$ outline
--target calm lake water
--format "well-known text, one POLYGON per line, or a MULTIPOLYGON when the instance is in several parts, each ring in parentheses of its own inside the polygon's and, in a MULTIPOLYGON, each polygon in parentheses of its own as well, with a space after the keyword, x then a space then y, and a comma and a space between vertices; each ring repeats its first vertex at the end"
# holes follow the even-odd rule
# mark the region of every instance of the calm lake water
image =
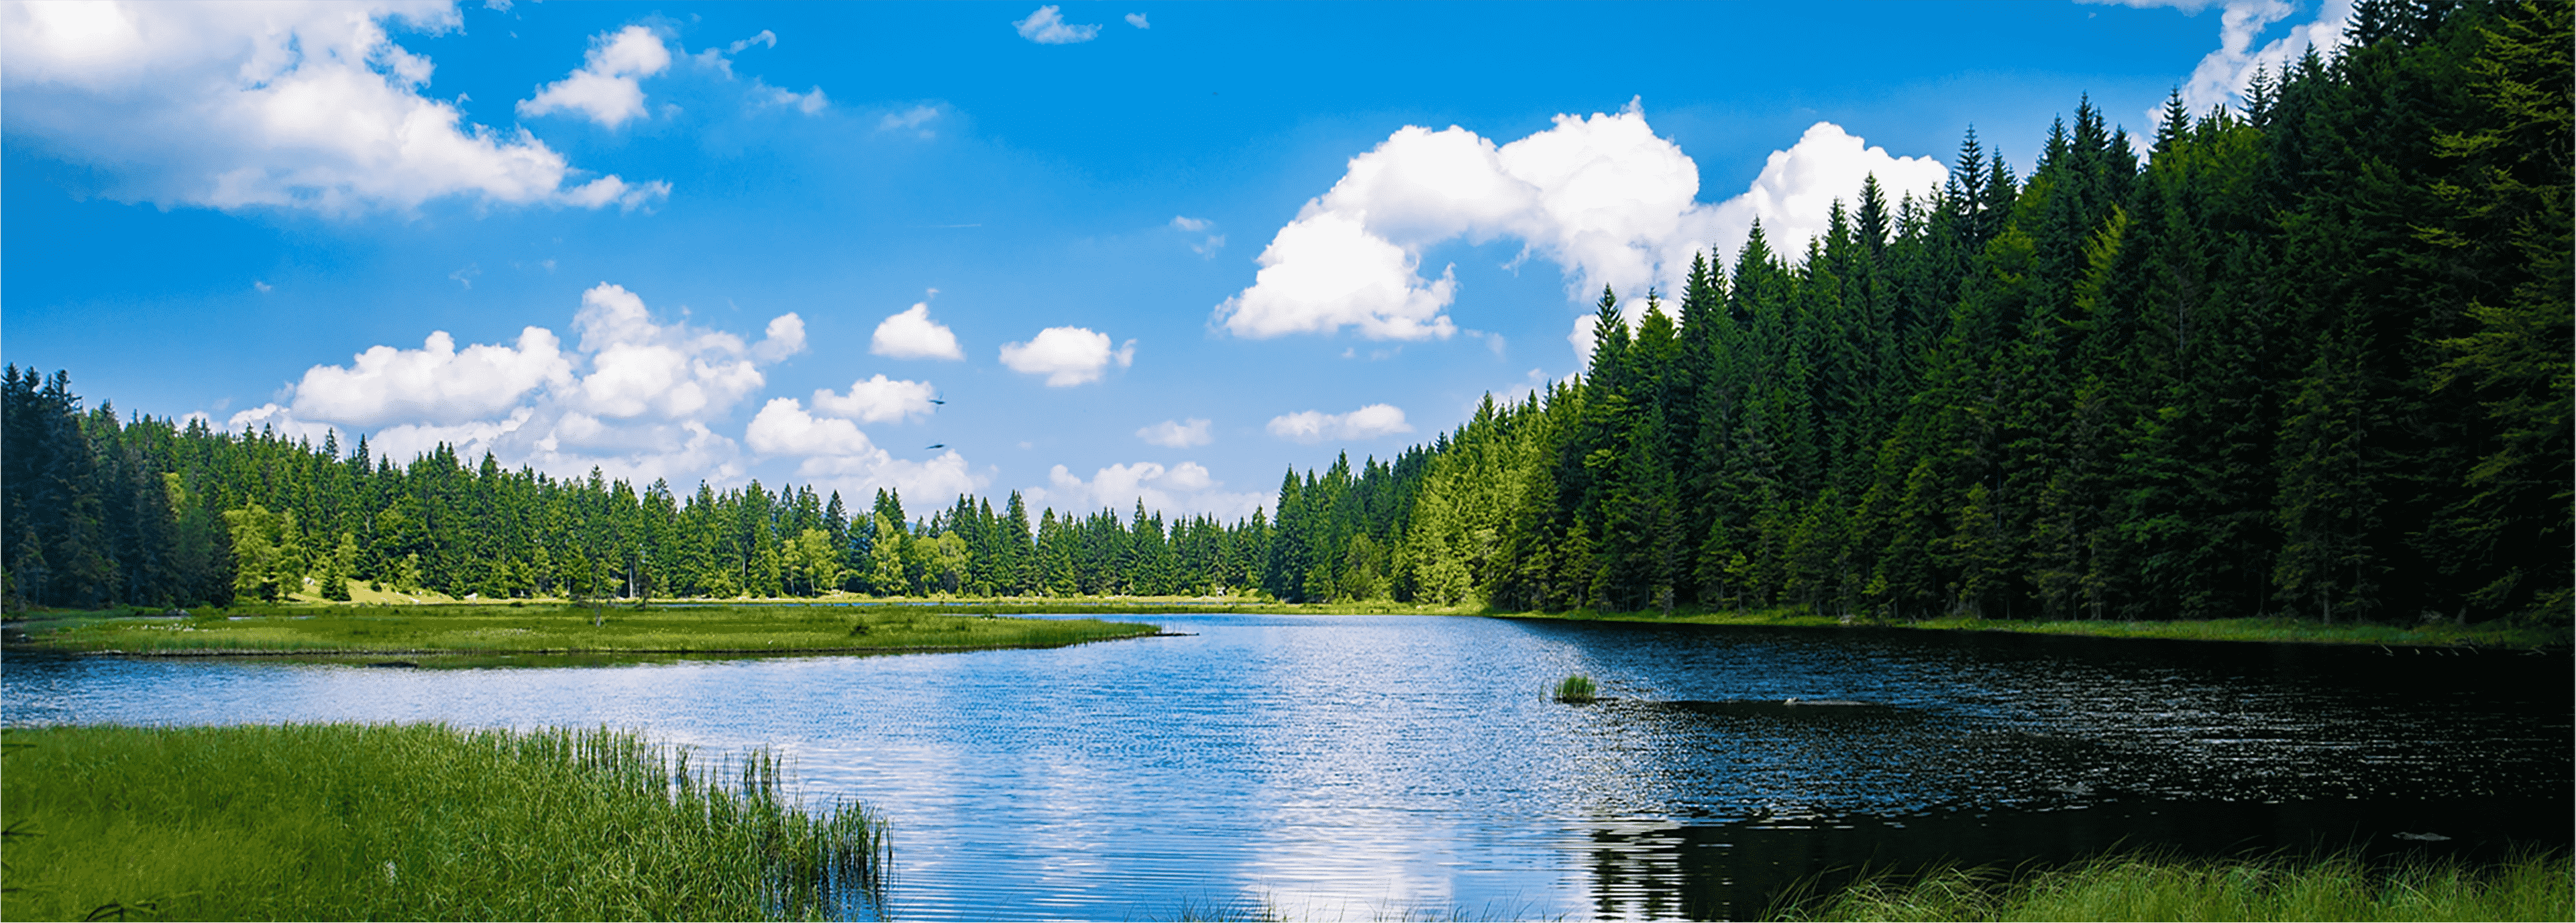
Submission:
POLYGON ((2157 846, 2192 854, 2324 847, 2489 857, 2519 844, 2569 845, 2576 677, 2565 654, 2414 654, 2371 648, 2074 639, 1925 632, 1660 626, 1431 617, 1202 615, 1153 620, 1191 634, 1028 651, 702 661, 610 667, 421 670, 256 662, 11 656, 0 713, 8 724, 441 721, 470 726, 610 725, 723 752, 769 744, 792 758, 808 799, 856 798, 890 820, 896 855, 886 911, 896 919, 1159 919, 1266 903, 1292 919, 1366 919, 1407 914, 1501 918, 1746 918, 1760 915, 1779 890, 1805 877, 1831 882, 1857 868, 2069 860, 2117 846, 2157 846), (1554 680, 1579 671, 1602 681, 1607 701, 1572 707, 1545 697, 1554 680), (1783 705, 1789 698, 1864 701, 1864 706, 1783 705))

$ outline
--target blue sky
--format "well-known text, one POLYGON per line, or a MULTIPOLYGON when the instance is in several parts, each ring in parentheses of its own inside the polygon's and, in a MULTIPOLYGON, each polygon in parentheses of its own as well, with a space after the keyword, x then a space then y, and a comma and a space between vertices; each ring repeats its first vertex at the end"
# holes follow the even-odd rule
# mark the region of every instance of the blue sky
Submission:
POLYGON ((621 4, 9 4, 0 22, 0 351, 11 364, 72 371, 78 392, 126 411, 371 438, 404 458, 441 440, 544 470, 696 484, 809 483, 857 497, 895 485, 915 504, 1022 489, 1046 506, 1248 514, 1286 469, 1394 453, 1460 423, 1483 392, 1513 393, 1580 368, 1577 323, 1600 288, 1670 287, 1695 250, 1733 248, 1752 219, 1794 237, 1871 172, 1896 189, 1935 187, 1969 125, 2025 174, 2048 125, 2086 95, 2135 133, 2176 87, 2199 108, 2227 102, 2255 64, 2335 41, 2350 4, 2235 0, 2176 4, 621 4))

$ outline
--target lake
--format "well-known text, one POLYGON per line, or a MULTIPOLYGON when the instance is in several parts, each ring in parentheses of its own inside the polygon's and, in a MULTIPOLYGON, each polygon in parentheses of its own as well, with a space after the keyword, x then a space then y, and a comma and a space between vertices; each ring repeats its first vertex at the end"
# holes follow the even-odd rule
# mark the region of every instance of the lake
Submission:
POLYGON ((2576 675, 2566 654, 2420 653, 2364 647, 2116 640, 1876 629, 1780 629, 1407 616, 1209 615, 1151 618, 1180 635, 1045 650, 689 661, 624 666, 434 670, 263 662, 10 655, 0 716, 10 724, 439 721, 474 727, 614 726, 725 753, 768 744, 792 759, 806 799, 858 799, 889 819, 896 857, 884 912, 899 919, 1165 919, 1266 905, 1289 918, 1749 918, 1795 881, 1836 882, 1857 868, 2068 860, 2126 845, 2201 855, 2319 847, 2488 858, 2519 845, 2569 846, 2576 675), (1598 679, 1605 699, 1585 706, 1550 701, 1546 690, 1572 672, 1598 679))

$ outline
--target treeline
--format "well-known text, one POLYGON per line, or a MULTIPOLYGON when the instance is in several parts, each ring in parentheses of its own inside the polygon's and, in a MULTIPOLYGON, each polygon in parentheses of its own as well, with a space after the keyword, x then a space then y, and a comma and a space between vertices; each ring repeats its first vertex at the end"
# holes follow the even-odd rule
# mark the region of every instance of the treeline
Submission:
POLYGON ((2087 103, 2052 129, 2026 179, 1968 135, 1944 190, 1890 203, 1872 181, 1799 253, 1774 252, 1758 228, 1732 260, 1700 258, 1671 303, 1656 294, 1633 328, 1605 291, 1588 373, 1515 402, 1488 402, 1461 428, 1393 460, 1287 475, 1269 520, 1039 513, 969 497, 915 519, 890 492, 858 510, 808 489, 673 490, 473 466, 445 447, 405 464, 341 448, 82 409, 64 377, 8 370, 0 482, 8 600, 62 606, 264 597, 349 579, 463 595, 1192 594, 1260 590, 1286 600, 1482 601, 1504 609, 1803 606, 1853 617, 2207 618, 2283 614, 2331 620, 2567 616, 2571 605, 2571 259, 2570 6, 2367 1, 2357 5, 2346 52, 2258 76, 2244 109, 2189 113, 2175 96, 2143 153, 2087 103))
POLYGON ((998 514, 989 502, 964 497, 924 518, 908 518, 898 495, 881 490, 867 509, 849 510, 839 495, 750 485, 680 497, 659 481, 639 491, 624 481, 555 478, 530 470, 505 471, 489 454, 471 468, 447 446, 402 464, 373 454, 364 439, 346 452, 331 433, 320 447, 265 431, 232 434, 147 416, 121 421, 110 404, 84 411, 64 372, 44 378, 10 365, 0 392, 0 534, 5 534, 5 597, 10 604, 85 608, 277 599, 298 592, 345 600, 351 580, 403 592, 434 591, 458 597, 812 596, 831 591, 910 595, 1219 594, 1258 587, 1267 570, 1269 525, 1261 513, 1230 525, 1205 516, 1170 521, 1139 506, 1129 521, 1108 510, 1079 516, 1044 510, 1034 523, 1016 491, 998 514))
POLYGON ((1369 460, 1354 474, 1346 458, 1321 475, 1289 476, 1275 527, 1264 510, 1230 523, 1206 515, 1169 520, 1137 503, 1131 514, 1040 511, 1034 522, 1016 490, 997 513, 990 501, 964 496, 924 517, 908 517, 898 493, 882 490, 861 510, 809 487, 716 489, 703 483, 685 497, 658 481, 643 488, 601 477, 559 479, 530 469, 506 470, 488 454, 473 466, 445 445, 405 463, 374 454, 364 437, 347 449, 329 432, 320 446, 263 430, 225 434, 198 420, 120 419, 110 403, 85 411, 64 371, 47 378, 11 365, 0 376, 0 566, 0 596, 10 604, 82 608, 280 599, 293 592, 345 600, 351 580, 405 593, 427 589, 459 598, 814 596, 833 591, 914 596, 1218 595, 1268 591, 1289 599, 1381 598, 1410 589, 1393 579, 1395 543, 1431 452, 1410 450, 1392 467, 1369 460))

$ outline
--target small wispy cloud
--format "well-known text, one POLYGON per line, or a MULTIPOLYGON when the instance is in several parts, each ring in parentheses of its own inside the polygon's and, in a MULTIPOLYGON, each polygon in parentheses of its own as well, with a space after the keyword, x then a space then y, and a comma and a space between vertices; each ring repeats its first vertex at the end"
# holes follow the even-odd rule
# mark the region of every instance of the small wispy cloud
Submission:
POLYGON ((940 112, 937 108, 927 105, 917 105, 907 110, 885 114, 878 122, 878 131, 894 131, 915 130, 921 138, 927 139, 935 136, 935 131, 923 126, 939 117, 940 112))
POLYGON ((1064 22, 1056 5, 1046 5, 1014 24, 1020 37, 1041 44, 1071 44, 1091 41, 1096 38, 1100 27, 1096 24, 1086 25, 1069 24, 1064 22))
MULTIPOLYGON (((1206 219, 1191 218, 1186 216, 1175 216, 1169 224, 1171 228, 1188 234, 1203 234, 1214 227, 1214 222, 1206 219)), ((1191 245, 1192 250, 1206 258, 1212 258, 1215 252, 1223 247, 1226 239, 1224 235, 1208 234, 1199 242, 1191 245)))
POLYGON ((828 105, 828 100, 819 86, 812 87, 808 92, 800 94, 786 89, 764 85, 758 88, 764 92, 763 105, 792 107, 805 114, 811 115, 820 111, 828 105))
POLYGON ((1305 444, 1312 444, 1330 440, 1363 440, 1413 431, 1401 409, 1383 403, 1369 405, 1348 413, 1330 414, 1310 410, 1277 417, 1268 422, 1267 429, 1274 436, 1305 444))
POLYGON ((1151 29, 1146 15, 1141 13, 1129 13, 1124 16, 1124 20, 1133 27, 1140 29, 1151 29))
POLYGON ((1185 421, 1167 420, 1141 428, 1135 432, 1140 439, 1154 445, 1180 449, 1209 444, 1213 441, 1210 431, 1211 421, 1203 418, 1190 418, 1185 421))

